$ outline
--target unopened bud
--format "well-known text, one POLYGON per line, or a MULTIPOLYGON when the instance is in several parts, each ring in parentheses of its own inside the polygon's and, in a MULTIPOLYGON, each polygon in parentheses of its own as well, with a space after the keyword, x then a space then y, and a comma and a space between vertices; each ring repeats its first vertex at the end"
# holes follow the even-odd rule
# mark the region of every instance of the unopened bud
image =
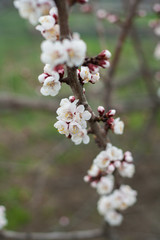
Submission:
POLYGON ((116 114, 116 110, 114 109, 109 110, 106 114, 106 117, 112 117, 116 114))
POLYGON ((57 65, 54 69, 54 71, 57 71, 60 76, 61 79, 64 75, 64 65, 57 65))
POLYGON ((71 103, 75 101, 75 97, 74 96, 70 96, 69 99, 71 103))
POLYGON ((113 127, 114 120, 111 116, 107 121, 108 126, 111 128, 113 127))
POLYGON ((110 66, 110 62, 106 60, 100 60, 99 62, 99 66, 101 66, 103 68, 109 68, 110 66))
POLYGON ((111 59, 111 55, 110 51, 106 50, 104 50, 97 56, 101 58, 101 59, 108 60, 110 57, 111 59))
POLYGON ((98 111, 100 116, 104 116, 103 115, 105 111, 105 108, 103 106, 99 106, 97 109, 97 111, 98 111))
POLYGON ((85 181, 83 182, 89 182, 90 181, 90 177, 87 175, 88 176, 84 176, 83 180, 85 181))
POLYGON ((111 173, 115 170, 115 166, 112 164, 111 163, 108 167, 107 172, 110 173, 111 173))
POLYGON ((51 8, 51 9, 49 13, 55 20, 56 25, 58 21, 58 11, 56 7, 55 7, 51 8))
POLYGON ((98 73, 99 71, 99 67, 95 65, 90 63, 89 65, 88 63, 88 67, 91 73, 94 74, 98 73))
POLYGON ((128 162, 132 162, 133 161, 133 157, 131 152, 130 151, 126 151, 124 154, 124 160, 128 162))
POLYGON ((88 0, 78 0, 79 3, 82 4, 88 3, 88 0))

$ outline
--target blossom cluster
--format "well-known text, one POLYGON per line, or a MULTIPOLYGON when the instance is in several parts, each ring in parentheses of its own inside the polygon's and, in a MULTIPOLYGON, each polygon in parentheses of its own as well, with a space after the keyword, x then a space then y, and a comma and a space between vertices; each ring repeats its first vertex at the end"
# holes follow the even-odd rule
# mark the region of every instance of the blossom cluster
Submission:
POLYGON ((31 24, 35 25, 37 24, 40 17, 49 13, 49 11, 54 4, 52 0, 16 0, 13 2, 15 7, 19 10, 19 13, 22 18, 28 19, 31 24))
POLYGON ((54 125, 55 128, 57 128, 59 133, 62 134, 66 135, 66 137, 68 137, 77 145, 83 142, 84 144, 88 144, 90 139, 87 133, 86 126, 87 128, 87 122, 85 122, 91 118, 91 113, 85 109, 83 105, 78 105, 77 107, 78 100, 76 100, 73 96, 69 99, 65 98, 61 100, 60 105, 60 106, 57 110, 58 120, 54 125))
POLYGON ((125 210, 129 207, 135 204, 136 200, 137 192, 127 185, 121 185, 119 189, 114 190, 111 195, 105 196, 101 196, 101 197, 98 202, 97 208, 99 213, 104 216, 104 218, 110 225, 115 226, 120 225, 123 219, 123 215, 118 212, 121 211, 125 210))
POLYGON ((70 40, 66 39, 62 41, 57 41, 54 43, 48 40, 44 41, 41 46, 42 52, 41 58, 42 62, 46 64, 50 64, 53 68, 54 67, 60 64, 65 64, 69 67, 77 67, 81 65, 82 65, 83 62, 85 57, 86 51, 86 45, 84 41, 79 39, 72 39, 70 40))
POLYGON ((0 230, 2 230, 7 224, 6 214, 6 210, 4 206, 0 206, 0 230))
POLYGON ((95 182, 94 183, 93 187, 99 180, 100 177, 107 174, 113 174, 116 169, 122 177, 125 177, 132 178, 135 172, 135 167, 133 163, 133 158, 131 152, 128 151, 124 153, 123 152, 122 150, 116 147, 109 143, 108 142, 106 149, 100 152, 93 161, 93 164, 91 168, 88 172, 88 176, 85 177, 85 180, 91 182, 91 183, 95 182))
POLYGON ((54 7, 49 11, 49 15, 41 16, 39 19, 40 26, 39 24, 38 26, 37 24, 36 29, 41 32, 42 36, 47 40, 55 41, 59 39, 59 25, 57 24, 58 22, 58 14, 57 9, 58 8, 54 7))
POLYGON ((116 147, 109 143, 104 151, 101 151, 93 161, 92 167, 88 170, 88 174, 84 177, 84 181, 90 183, 92 187, 97 189, 97 193, 101 196, 97 206, 99 213, 104 216, 104 218, 110 225, 115 226, 120 225, 124 217, 116 210, 120 211, 124 210, 131 206, 136 202, 136 198, 137 194, 136 191, 132 190, 129 186, 121 185, 119 189, 113 191, 115 183, 114 174, 116 170, 121 177, 125 177, 132 178, 135 172, 135 167, 133 163, 133 159, 132 154, 128 151, 124 153, 122 150, 116 147))

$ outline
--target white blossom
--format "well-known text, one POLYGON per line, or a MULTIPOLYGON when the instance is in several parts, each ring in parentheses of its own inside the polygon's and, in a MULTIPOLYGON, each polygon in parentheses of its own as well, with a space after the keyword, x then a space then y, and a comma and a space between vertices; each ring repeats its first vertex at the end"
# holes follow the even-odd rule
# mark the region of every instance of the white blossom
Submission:
POLYGON ((6 214, 6 210, 4 206, 0 206, 0 230, 2 230, 7 224, 6 214))
POLYGON ((124 161, 118 169, 119 173, 122 177, 125 177, 132 178, 135 172, 135 168, 134 164, 125 162, 124 161))
POLYGON ((115 170, 115 167, 113 163, 115 161, 121 161, 123 158, 123 151, 120 149, 116 147, 111 145, 112 144, 107 144, 106 150, 101 151, 94 160, 94 162, 97 166, 103 170, 106 170, 106 168, 108 172, 111 173, 115 170))
POLYGON ((124 200, 129 207, 135 204, 137 200, 137 191, 133 190, 130 186, 126 185, 121 185, 120 190, 122 193, 124 197, 124 200))
POLYGON ((79 105, 76 110, 75 119, 83 128, 86 128, 87 126, 86 121, 88 121, 91 117, 91 113, 89 111, 85 110, 84 106, 83 105, 79 105))
POLYGON ((104 169, 108 167, 110 163, 111 159, 111 155, 106 151, 101 151, 94 160, 93 162, 101 169, 104 169))
POLYGON ((57 66, 57 65, 65 63, 67 59, 67 54, 64 48, 62 43, 60 41, 56 41, 55 43, 50 42, 52 41, 46 40, 41 45, 42 52, 41 57, 42 62, 46 64, 50 64, 53 67, 57 66))
POLYGON ((98 82, 100 78, 100 74, 98 73, 94 73, 96 74, 92 74, 91 77, 91 82, 94 83, 98 82))
POLYGON ((57 110, 57 115, 58 115, 57 119, 60 121, 65 122, 67 125, 68 123, 69 134, 71 138, 72 141, 77 145, 81 143, 82 141, 84 144, 88 144, 90 140, 89 136, 87 135, 87 131, 86 129, 87 125, 86 121, 90 119, 91 115, 89 111, 85 110, 84 106, 82 105, 77 106, 78 100, 74 100, 74 99, 73 95, 70 99, 70 100, 66 98, 62 99, 60 103, 60 107, 57 110))
POLYGON ((44 74, 43 72, 40 76, 39 74, 38 80, 39 78, 40 83, 44 84, 43 85, 40 91, 43 94, 41 95, 47 96, 49 95, 54 96, 58 94, 60 89, 61 89, 61 84, 59 80, 60 77, 58 73, 55 71, 53 69, 49 64, 46 64, 44 68, 44 74))
POLYGON ((123 151, 120 149, 114 146, 111 145, 113 144, 107 144, 106 150, 108 154, 109 154, 112 161, 121 160, 123 159, 123 151))
POLYGON ((87 67, 82 66, 81 68, 80 75, 81 79, 82 77, 83 83, 88 83, 91 79, 91 74, 89 68, 87 67))
POLYGON ((56 96, 58 94, 60 89, 61 89, 61 84, 60 82, 58 77, 58 79, 55 77, 51 76, 51 77, 46 78, 40 91, 42 94, 42 95, 46 96, 50 95, 52 96, 56 96))
POLYGON ((122 223, 123 219, 123 218, 122 214, 121 214, 114 210, 111 210, 107 211, 107 212, 104 218, 106 222, 107 221, 109 224, 109 225, 114 226, 118 226, 122 223))
POLYGON ((124 128, 124 122, 119 120, 121 119, 120 118, 116 118, 115 120, 114 118, 113 127, 113 132, 116 134, 123 134, 124 128))
POLYGON ((107 196, 102 196, 99 200, 97 206, 98 212, 102 215, 103 215, 105 219, 110 225, 114 226, 118 225, 122 222, 123 218, 121 214, 120 214, 115 210, 119 210, 121 211, 126 209, 136 203, 137 192, 135 190, 131 189, 131 187, 127 185, 121 185, 121 187, 117 190, 113 190, 115 191, 111 194, 107 196))
POLYGON ((82 141, 84 144, 88 144, 90 140, 89 136, 87 135, 87 131, 86 129, 82 129, 78 123, 76 124, 72 122, 72 123, 69 124, 70 133, 72 134, 71 140, 77 145, 81 144, 82 141))
POLYGON ((101 177, 100 181, 97 183, 97 192, 101 195, 108 194, 113 190, 114 184, 114 179, 113 175, 109 175, 107 176, 101 177))
POLYGON ((68 56, 67 59, 67 65, 70 67, 77 66, 77 67, 81 65, 82 65, 83 62, 86 54, 86 46, 85 42, 79 39, 74 39, 70 40, 66 39, 63 41, 63 45, 66 51, 68 56))
POLYGON ((131 152, 129 151, 125 152, 124 155, 125 161, 129 162, 133 162, 133 157, 131 152))
POLYGON ((88 175, 92 177, 96 177, 99 173, 100 170, 97 165, 93 163, 91 167, 88 171, 88 175))
POLYGON ((31 24, 36 25, 38 22, 39 17, 40 17, 49 13, 50 8, 53 6, 53 1, 51 0, 16 0, 14 1, 14 5, 19 11, 19 13, 22 18, 28 19, 31 24))
POLYGON ((60 108, 58 108, 56 112, 58 115, 57 119, 60 120, 64 121, 68 123, 74 120, 74 119, 76 112, 76 105, 77 101, 72 102, 72 103, 66 98, 64 99, 62 99, 60 103, 60 108))
POLYGON ((113 209, 113 204, 112 195, 108 195, 110 196, 102 196, 99 200, 97 206, 97 207, 99 214, 105 216, 108 211, 109 210, 113 209))
POLYGON ((54 125, 55 129, 56 127, 57 129, 60 134, 65 134, 68 138, 69 132, 68 124, 66 122, 59 120, 61 121, 57 121, 54 125))
POLYGON ((59 25, 54 23, 56 23, 56 22, 55 18, 49 15, 47 16, 43 16, 39 18, 39 23, 40 21, 41 25, 37 25, 36 29, 40 31, 43 37, 48 40, 55 41, 59 39, 59 34, 60 30, 59 29, 59 25))
POLYGON ((134 189, 133 191, 132 188, 130 186, 126 185, 121 185, 120 189, 119 190, 115 190, 112 195, 113 199, 113 204, 114 208, 120 210, 124 210, 133 205, 134 205, 137 199, 136 200, 137 193, 134 189))
POLYGON ((59 40, 59 30, 60 32, 59 27, 59 25, 58 24, 54 25, 51 29, 46 30, 42 27, 44 26, 39 25, 35 28, 40 31, 43 37, 47 40, 56 41, 58 38, 59 40))

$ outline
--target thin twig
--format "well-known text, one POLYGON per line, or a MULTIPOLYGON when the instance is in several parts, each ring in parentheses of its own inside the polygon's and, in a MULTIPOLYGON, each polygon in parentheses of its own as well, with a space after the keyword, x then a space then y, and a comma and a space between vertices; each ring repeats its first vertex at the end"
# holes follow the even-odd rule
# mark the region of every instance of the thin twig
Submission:
POLYGON ((110 108, 111 103, 112 89, 113 89, 112 84, 112 80, 117 68, 122 50, 124 44, 128 34, 131 26, 133 22, 137 7, 141 0, 135 0, 131 6, 130 7, 128 15, 126 18, 125 22, 123 23, 119 37, 117 43, 115 51, 113 55, 113 56, 110 69, 109 70, 104 82, 105 84, 106 89, 104 99, 105 97, 105 104, 107 108, 110 108))

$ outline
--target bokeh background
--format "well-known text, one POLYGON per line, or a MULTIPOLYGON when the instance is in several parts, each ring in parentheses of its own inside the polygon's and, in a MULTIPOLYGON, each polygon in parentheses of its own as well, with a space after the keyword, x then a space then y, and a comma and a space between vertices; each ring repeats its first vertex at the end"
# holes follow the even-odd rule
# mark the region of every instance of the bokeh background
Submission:
MULTIPOLYGON (((26 20, 21 19, 11 0, 0 0, 0 7, 0 204, 7 207, 8 229, 23 231, 45 231, 87 229, 101 226, 104 222, 95 209, 98 197, 94 189, 83 182, 83 177, 99 150, 92 139, 89 145, 74 146, 70 141, 59 134, 53 126, 56 120, 54 110, 59 104, 60 99, 71 95, 70 89, 65 85, 56 98, 40 96, 40 85, 36 77, 43 72, 43 65, 40 61, 40 45, 43 39, 39 33, 26 20), (15 98, 21 103, 26 102, 28 107, 16 105, 15 98), (37 102, 41 105, 39 110, 34 107, 37 102)), ((132 40, 129 36, 125 43, 114 81, 115 85, 113 95, 113 106, 118 108, 117 114, 126 123, 124 135, 120 136, 109 135, 113 144, 123 149, 132 151, 135 161, 137 171, 133 179, 124 181, 138 191, 138 203, 126 212, 123 224, 114 230, 114 234, 124 240, 156 240, 160 239, 160 163, 159 159, 160 153, 160 115, 158 110, 153 113, 144 79, 139 72, 140 63, 133 47, 132 40), (133 76, 132 81, 126 81, 133 76)), ((158 40, 149 26, 149 21, 157 18, 152 10, 153 3, 158 1, 146 0, 139 7, 147 12, 146 17, 137 17, 135 23, 147 61, 152 73, 152 82, 158 88, 158 82, 153 75, 159 70, 160 63, 152 56, 158 40)), ((97 32, 97 19, 94 14, 81 13, 79 5, 74 7, 70 19, 71 30, 78 32, 87 44, 89 56, 98 54, 101 50, 100 43, 97 32)), ((98 24, 103 24, 106 47, 113 53, 120 30, 118 26, 103 21, 98 24)), ((90 102, 95 111, 98 105, 103 105, 102 90, 103 92, 103 84, 101 80, 98 84, 86 87, 86 92, 90 102)), ((99 7, 120 15, 125 16, 120 0, 95 1, 99 7)), ((105 78, 105 69, 101 73, 105 78)))

